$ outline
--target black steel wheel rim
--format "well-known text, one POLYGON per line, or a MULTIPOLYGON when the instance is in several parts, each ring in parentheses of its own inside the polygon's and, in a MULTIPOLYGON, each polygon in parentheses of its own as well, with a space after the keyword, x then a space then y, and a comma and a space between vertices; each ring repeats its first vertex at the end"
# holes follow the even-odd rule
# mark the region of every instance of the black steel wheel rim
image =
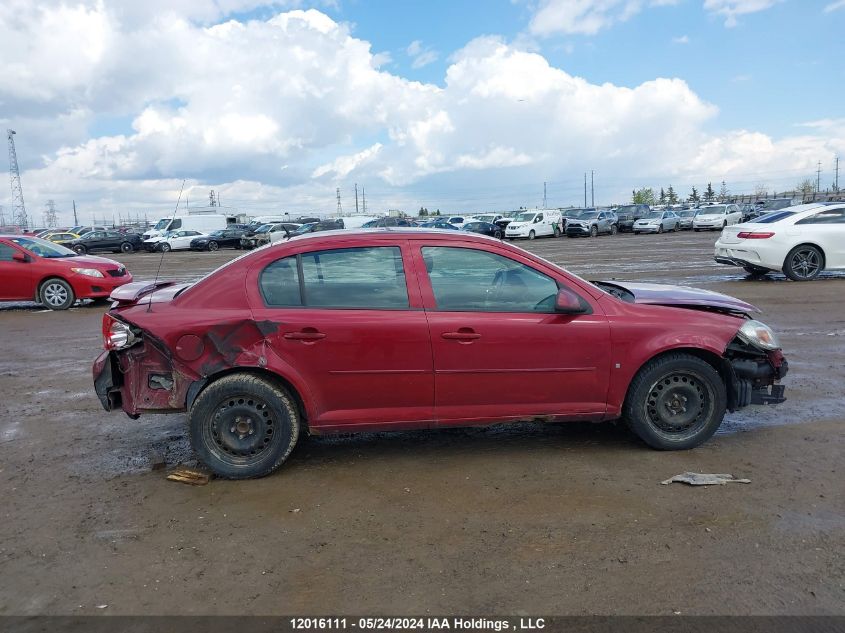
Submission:
POLYGON ((207 444, 223 460, 233 464, 247 465, 260 461, 272 450, 274 436, 279 432, 279 422, 265 401, 252 395, 243 394, 226 398, 219 402, 210 420, 204 426, 204 438, 207 444))
POLYGON ((795 275, 804 278, 810 278, 815 276, 820 270, 820 262, 818 253, 813 249, 801 249, 792 256, 790 264, 792 270, 795 275))
POLYGON ((706 424, 713 410, 715 395, 710 387, 697 373, 689 371, 676 371, 662 377, 653 384, 649 390, 645 408, 647 418, 654 427, 669 435, 684 435, 697 431, 706 424))

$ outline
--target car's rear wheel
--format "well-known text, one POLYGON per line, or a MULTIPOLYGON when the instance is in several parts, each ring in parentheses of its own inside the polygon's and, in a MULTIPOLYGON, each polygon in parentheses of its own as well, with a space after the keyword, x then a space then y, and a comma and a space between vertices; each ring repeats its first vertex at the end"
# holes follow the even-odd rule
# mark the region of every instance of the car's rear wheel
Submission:
POLYGON ((784 261, 783 270, 784 274, 790 279, 796 281, 808 281, 816 278, 820 273, 824 266, 824 257, 821 251, 817 247, 806 244, 793 248, 787 255, 784 261))
POLYGON ((191 442, 199 458, 218 476, 230 479, 244 479, 266 476, 278 468, 290 454, 299 436, 300 421, 295 401, 285 389, 264 378, 248 374, 230 374, 212 383, 197 397, 188 414, 191 442))
POLYGON ((590 229, 590 237, 594 238, 598 236, 598 229, 596 225, 592 225, 590 229))
POLYGON ((534 240, 536 236, 534 229, 529 232, 528 239, 530 240, 534 240))
POLYGON ((210 241, 208 244, 208 250, 211 251, 217 251, 219 248, 219 244, 215 241, 210 241))
POLYGON ((134 247, 131 243, 127 242, 123 242, 120 248, 121 252, 126 253, 130 253, 134 251, 134 247))
POLYGON ((86 254, 87 250, 85 246, 81 245, 77 245, 73 247, 74 252, 78 254, 82 255, 86 254))
POLYGON ((75 296, 72 287, 65 280, 57 278, 52 278, 43 282, 39 290, 39 296, 40 302, 50 309, 55 310, 65 310, 72 306, 75 300, 75 296))
POLYGON ((640 370, 629 387, 623 410, 623 416, 630 427, 647 445, 659 450, 682 450, 694 448, 710 438, 719 427, 725 414, 727 398, 725 385, 717 371, 709 364, 696 356, 680 353, 672 353, 651 361, 640 370))

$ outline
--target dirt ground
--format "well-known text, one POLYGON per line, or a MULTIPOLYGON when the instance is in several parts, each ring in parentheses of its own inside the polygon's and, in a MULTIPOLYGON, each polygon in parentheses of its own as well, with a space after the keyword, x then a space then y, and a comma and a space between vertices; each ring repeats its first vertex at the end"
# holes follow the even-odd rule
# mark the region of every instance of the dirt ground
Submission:
MULTIPOLYGON (((100 323, 104 305, 86 305, 58 314, 33 305, 0 305, 0 614, 445 614, 845 614, 845 400, 841 394, 845 378, 845 276, 830 275, 811 283, 786 282, 781 275, 759 282, 711 261, 715 234, 680 234, 537 240, 524 246, 590 279, 632 279, 697 285, 737 296, 762 308, 762 319, 780 332, 791 370, 786 380, 788 403, 772 408, 755 407, 727 417, 720 434, 694 452, 659 453, 646 448, 618 424, 518 425, 491 428, 302 439, 286 466, 268 479, 240 482, 216 480, 201 488, 165 481, 166 470, 150 470, 150 453, 163 450, 169 466, 192 461, 183 415, 129 417, 104 413, 93 391, 90 366, 101 345, 100 323), (732 473, 753 483, 701 488, 658 483, 682 471, 732 473)), ((164 261, 162 278, 191 279, 212 269, 236 253, 170 253, 164 261)), ((159 260, 154 254, 118 255, 138 279, 152 278, 159 260)))

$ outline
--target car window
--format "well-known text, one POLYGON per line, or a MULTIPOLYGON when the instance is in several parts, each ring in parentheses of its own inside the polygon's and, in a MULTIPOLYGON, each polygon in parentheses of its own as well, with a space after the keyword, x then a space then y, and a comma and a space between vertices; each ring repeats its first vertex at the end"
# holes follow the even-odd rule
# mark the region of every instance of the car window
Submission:
POLYGON ((537 219, 536 217, 535 222, 539 222, 543 220, 544 218, 543 214, 541 213, 542 214, 538 214, 537 219))
POLYGON ((105 236, 111 239, 121 238, 121 234, 117 232, 106 232, 105 236))
POLYGON ((819 212, 795 222, 796 225, 815 224, 845 224, 845 208, 839 208, 835 209, 825 209, 819 212))
POLYGON ((485 251, 456 247, 423 247, 422 252, 438 310, 451 311, 528 312, 554 312, 554 299, 559 289, 555 280, 525 265, 505 257, 485 251))
POLYGON ((2 243, 0 243, 0 261, 13 261, 13 254, 17 251, 10 246, 2 243))

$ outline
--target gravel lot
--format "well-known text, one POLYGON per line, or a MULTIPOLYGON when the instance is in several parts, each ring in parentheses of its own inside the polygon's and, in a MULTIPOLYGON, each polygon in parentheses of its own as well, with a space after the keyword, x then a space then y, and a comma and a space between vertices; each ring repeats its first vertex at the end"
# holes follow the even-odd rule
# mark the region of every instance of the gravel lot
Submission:
MULTIPOLYGON (((590 279, 630 279, 699 285, 745 299, 764 310, 760 318, 780 333, 792 372, 786 379, 788 402, 776 408, 751 408, 728 417, 719 434, 699 450, 663 454, 645 448, 619 424, 515 425, 491 428, 302 439, 287 465, 270 478, 243 482, 215 481, 198 488, 165 481, 166 471, 150 471, 150 452, 164 451, 169 466, 192 461, 183 416, 144 416, 136 421, 103 411, 93 392, 90 366, 101 345, 102 305, 88 305, 55 314, 32 304, 0 305, 0 614, 383 614, 388 613, 603 614, 845 614, 845 430, 843 342, 845 338, 845 276, 831 274, 807 284, 788 282, 780 275, 760 282, 712 261, 713 232, 580 239, 539 239, 523 246, 590 279), (752 484, 699 488, 658 482, 687 470, 750 477, 752 484)), ((169 254, 164 259, 162 278, 193 279, 235 256, 235 251, 169 254)), ((152 279, 160 257, 138 253, 119 257, 138 279, 152 279)))

